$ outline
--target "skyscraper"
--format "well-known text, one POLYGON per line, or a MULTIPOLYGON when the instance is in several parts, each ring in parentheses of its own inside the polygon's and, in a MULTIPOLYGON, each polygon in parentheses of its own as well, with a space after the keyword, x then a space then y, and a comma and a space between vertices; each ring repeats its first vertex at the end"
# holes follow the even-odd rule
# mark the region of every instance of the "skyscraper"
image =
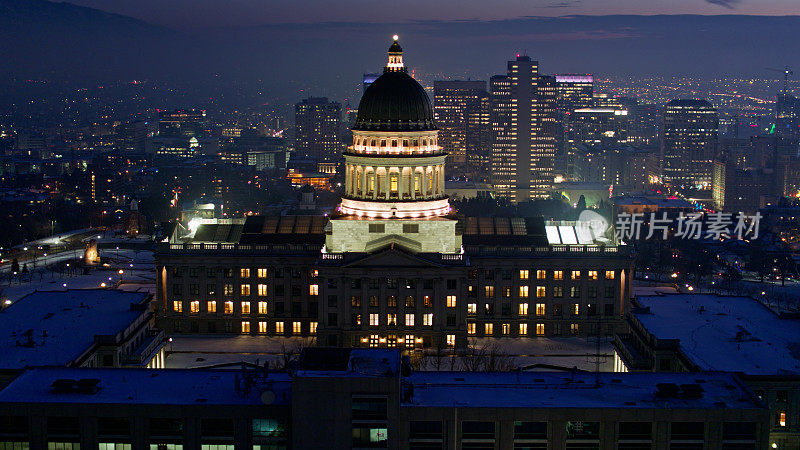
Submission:
POLYGON ((558 103, 558 110, 567 114, 579 108, 587 108, 591 106, 593 97, 593 76, 588 74, 555 74, 558 103))
POLYGON ((434 81, 434 111, 436 123, 439 128, 439 147, 448 154, 448 167, 453 175, 481 179, 487 177, 490 171, 491 146, 490 142, 489 99, 485 81, 434 81))
POLYGON ((334 162, 340 158, 343 147, 340 137, 341 127, 341 103, 330 101, 325 97, 308 97, 295 105, 296 145, 296 151, 300 156, 313 158, 318 162, 334 162))
POLYGON ((719 121, 716 109, 706 100, 675 99, 669 102, 665 107, 661 152, 664 182, 675 187, 697 188, 705 190, 711 188, 713 165, 718 138, 719 121))
POLYGON ((517 56, 516 60, 508 62, 507 76, 493 76, 490 81, 491 101, 491 124, 493 132, 492 165, 493 184, 499 195, 517 202, 546 197, 552 188, 557 126, 556 115, 556 78, 539 76, 537 62, 526 56, 517 56))

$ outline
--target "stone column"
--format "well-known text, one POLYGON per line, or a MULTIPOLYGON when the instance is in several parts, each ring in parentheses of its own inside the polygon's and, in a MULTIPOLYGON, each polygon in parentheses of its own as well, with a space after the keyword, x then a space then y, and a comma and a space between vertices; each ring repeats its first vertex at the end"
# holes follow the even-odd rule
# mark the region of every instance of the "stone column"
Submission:
POLYGON ((360 197, 361 198, 366 198, 366 194, 368 190, 367 179, 367 167, 363 165, 363 170, 361 175, 362 181, 362 193, 360 197))

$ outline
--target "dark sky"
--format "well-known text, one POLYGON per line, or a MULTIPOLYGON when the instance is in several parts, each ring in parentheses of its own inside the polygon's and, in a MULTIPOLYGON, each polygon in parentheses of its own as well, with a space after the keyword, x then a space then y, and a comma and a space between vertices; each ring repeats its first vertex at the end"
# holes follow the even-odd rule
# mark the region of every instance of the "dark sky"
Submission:
POLYGON ((68 0, 72 3, 130 16, 156 24, 185 29, 189 28, 287 23, 340 22, 362 21, 375 23, 423 20, 492 20, 531 16, 638 14, 731 14, 766 15, 800 15, 800 0, 489 0, 227 0, 68 0))

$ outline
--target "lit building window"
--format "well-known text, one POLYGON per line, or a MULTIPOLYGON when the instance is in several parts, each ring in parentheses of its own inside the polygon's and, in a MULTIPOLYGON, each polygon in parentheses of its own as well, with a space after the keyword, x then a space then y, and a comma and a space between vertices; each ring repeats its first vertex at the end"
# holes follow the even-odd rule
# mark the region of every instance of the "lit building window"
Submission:
POLYGON ((394 173, 390 175, 390 188, 391 192, 396 193, 398 190, 398 175, 394 173))
POLYGON ((260 268, 258 269, 257 270, 257 274, 258 278, 267 278, 267 269, 265 268, 260 268))
POLYGON ((546 295, 546 290, 545 286, 537 286, 536 289, 536 297, 539 298, 544 298, 546 295))
POLYGON ((474 323, 467 323, 467 330, 468 334, 473 335, 476 333, 476 324, 474 323))
POLYGON ((243 284, 240 286, 240 290, 241 296, 249 296, 250 294, 250 285, 248 284, 243 284))
POLYGON ((423 315, 423 325, 426 326, 432 326, 433 324, 433 314, 431 313, 427 313, 423 315))
POLYGON ((579 334, 580 329, 579 328, 579 324, 575 323, 571 323, 573 324, 570 324, 570 330, 571 334, 575 335, 579 334))
POLYGON ((319 286, 316 284, 311 284, 313 285, 309 285, 309 295, 311 296, 315 296, 319 295, 319 286))
POLYGON ((446 306, 449 307, 455 307, 456 305, 456 296, 454 295, 448 295, 446 298, 446 306))
POLYGON ((778 426, 782 427, 786 427, 787 425, 787 415, 785 411, 781 410, 782 411, 778 411, 778 417, 777 415, 778 421, 778 426))
POLYGON ((193 313, 198 313, 199 311, 199 301, 191 301, 190 304, 190 312, 193 313))
POLYGON ((544 316, 545 314, 545 304, 543 303, 537 303, 536 306, 536 315, 539 316, 544 316))
POLYGON ((510 298, 511 296, 512 291, 510 286, 507 286, 503 287, 503 297, 506 298, 510 298))
POLYGON ((309 334, 313 334, 312 335, 316 334, 318 325, 318 322, 310 322, 309 325, 309 334))
POLYGON ((543 336, 545 333, 545 325, 542 323, 537 323, 536 326, 536 335, 539 336, 543 336))
POLYGON ((318 270, 316 269, 311 269, 309 273, 309 276, 313 278, 317 277, 318 275, 318 270))
POLYGON ((553 273, 553 276, 554 280, 563 280, 563 271, 559 270, 555 270, 553 273))
POLYGON ((267 332, 267 322, 263 321, 258 322, 258 324, 259 329, 258 332, 261 334, 263 334, 267 332))
POLYGON ((587 275, 588 279, 593 280, 597 280, 598 278, 598 272, 593 270, 589 270, 587 275))
POLYGON ((371 313, 369 316, 370 320, 370 326, 378 326, 379 324, 379 314, 375 313, 371 313))
POLYGON ((522 280, 528 280, 529 278, 529 271, 527 270, 519 270, 519 279, 522 280))
POLYGON ((280 321, 275 323, 275 332, 278 334, 283 334, 284 332, 284 322, 282 321, 280 321))
POLYGON ((248 321, 244 321, 242 322, 241 323, 241 333, 244 334, 250 333, 250 322, 248 321))
POLYGON ((414 326, 415 316, 414 314, 406 314, 405 317, 405 326, 410 327, 414 326))
POLYGON ((261 296, 263 296, 262 297, 267 295, 267 285, 265 284, 259 284, 257 285, 258 295, 261 296))
POLYGON ((526 336, 528 332, 528 325, 524 323, 520 323, 522 324, 519 324, 519 335, 522 336, 526 336))
POLYGON ((455 345, 455 335, 453 334, 448 334, 446 337, 446 342, 448 347, 454 347, 455 345))
POLYGON ((224 314, 233 314, 233 302, 231 301, 226 301, 224 304, 224 314))
POLYGON ((580 313, 580 304, 576 303, 574 303, 573 306, 573 315, 579 315, 580 313))
POLYGON ((506 323, 503 323, 502 326, 502 334, 504 335, 508 335, 510 332, 510 324, 506 323))
POLYGON ((222 287, 224 287, 223 292, 225 296, 228 296, 233 295, 233 285, 231 284, 226 284, 222 287))
POLYGON ((493 333, 493 324, 491 323, 485 323, 485 335, 492 335, 493 333))
POLYGON ((494 286, 487 285, 486 287, 485 285, 485 297, 489 298, 494 297, 494 286))
POLYGON ((475 315, 477 311, 477 304, 475 303, 471 303, 467 304, 467 314, 471 315, 475 315))
POLYGON ((393 313, 388 313, 387 316, 387 325, 390 326, 396 326, 397 324, 397 314, 393 313))
POLYGON ((294 321, 292 324, 292 330, 293 334, 301 334, 302 329, 301 322, 297 321, 294 321))
POLYGON ((519 297, 522 298, 528 298, 529 294, 529 286, 520 286, 519 289, 519 297))
POLYGON ((369 342, 369 346, 372 347, 378 347, 379 345, 379 335, 375 334, 371 335, 370 334, 369 342))
POLYGON ((250 269, 248 268, 241 268, 240 271, 240 277, 243 278, 249 278, 250 276, 250 269))
POLYGON ((259 301, 261 302, 258 302, 258 314, 265 315, 267 314, 267 302, 263 301, 259 301))
POLYGON ((173 308, 174 312, 182 313, 182 301, 173 301, 173 308))
POLYGON ((572 280, 576 280, 580 279, 580 271, 578 270, 573 270, 571 273, 571 278, 572 280))
POLYGON ((520 303, 519 306, 519 311, 518 311, 520 316, 526 316, 528 313, 528 303, 520 303))
POLYGON ((415 339, 414 335, 410 335, 409 333, 409 335, 405 335, 405 346, 408 348, 413 348, 415 343, 415 339))
POLYGON ((250 302, 241 302, 241 308, 242 314, 247 315, 251 314, 250 313, 250 302))
POLYGON ((538 280, 545 279, 546 277, 546 271, 544 270, 537 270, 536 272, 536 276, 538 280))
POLYGON ((570 289, 570 295, 572 298, 576 298, 580 297, 580 287, 576 286, 572 286, 570 289))
POLYGON ((216 313, 216 301, 208 301, 207 304, 207 311, 210 313, 216 313))
POLYGON ((613 280, 615 277, 615 272, 612 270, 609 270, 605 271, 605 279, 609 280, 613 280))
POLYGON ((426 295, 423 299, 423 303, 424 307, 433 307, 433 305, 431 297, 426 295))

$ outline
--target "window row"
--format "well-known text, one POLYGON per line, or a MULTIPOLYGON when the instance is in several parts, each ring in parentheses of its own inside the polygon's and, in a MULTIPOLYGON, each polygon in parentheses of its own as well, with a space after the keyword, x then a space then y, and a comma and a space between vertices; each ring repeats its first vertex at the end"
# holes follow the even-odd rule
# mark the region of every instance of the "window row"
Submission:
MULTIPOLYGON (((216 277, 219 273, 225 278, 232 278, 237 274, 243 279, 253 276, 260 278, 268 278, 270 270, 276 278, 284 278, 288 277, 295 278, 302 278, 302 273, 301 269, 269 268, 271 269, 263 268, 224 268, 220 269, 208 266, 205 270, 205 277, 216 277)), ((198 277, 202 273, 203 269, 199 267, 180 267, 174 266, 171 270, 172 277, 183 277, 184 273, 193 278, 198 277)), ((317 269, 308 269, 308 276, 312 278, 317 277, 319 273, 317 269)))

